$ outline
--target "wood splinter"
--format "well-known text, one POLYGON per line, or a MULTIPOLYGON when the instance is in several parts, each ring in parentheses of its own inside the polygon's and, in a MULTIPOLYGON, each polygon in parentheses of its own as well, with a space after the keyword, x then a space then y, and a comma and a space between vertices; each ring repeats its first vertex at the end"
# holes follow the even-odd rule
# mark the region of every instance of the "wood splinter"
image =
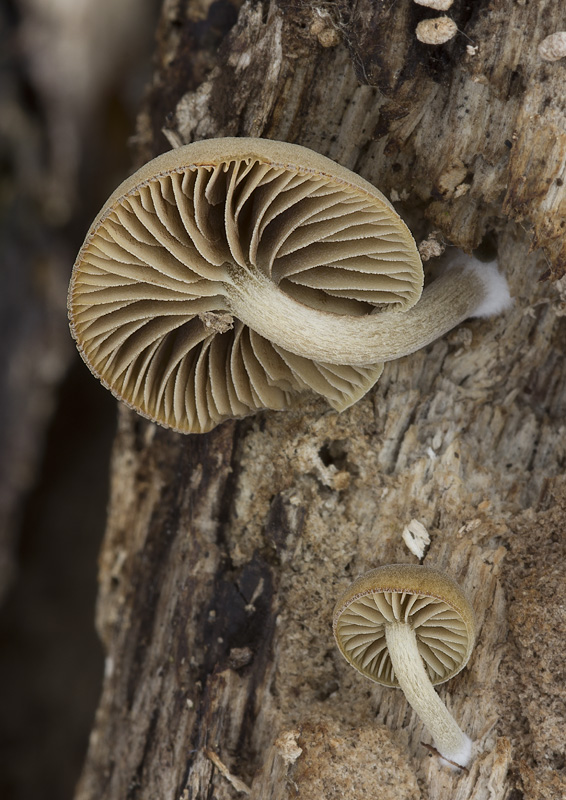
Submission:
POLYGON ((237 776, 233 775, 215 752, 205 747, 204 752, 205 756, 210 760, 232 786, 237 791, 248 795, 251 794, 251 789, 241 780, 237 776))

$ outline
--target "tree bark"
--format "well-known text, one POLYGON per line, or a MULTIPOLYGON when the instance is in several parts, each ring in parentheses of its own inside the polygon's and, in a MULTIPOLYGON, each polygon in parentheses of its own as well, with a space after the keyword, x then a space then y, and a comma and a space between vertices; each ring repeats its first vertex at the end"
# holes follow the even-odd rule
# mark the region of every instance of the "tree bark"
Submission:
POLYGON ((410 1, 306 4, 281 1, 240 3, 170 0, 164 6, 159 32, 156 79, 138 124, 138 161, 156 154, 172 145, 214 136, 263 136, 307 145, 359 173, 396 201, 418 240, 435 227, 452 246, 495 253, 516 298, 512 310, 496 320, 469 322, 424 350, 387 366, 376 388, 341 416, 317 399, 306 400, 299 410, 226 423, 205 436, 182 436, 156 427, 122 408, 114 450, 108 525, 101 555, 97 626, 107 654, 103 691, 76 800, 102 798, 231 798, 248 793, 253 800, 352 798, 556 799, 566 793, 563 729, 566 700, 563 668, 566 492, 566 366, 563 357, 566 259, 564 170, 566 150, 563 62, 541 61, 536 48, 546 35, 566 28, 566 12, 558 2, 456 2, 450 11, 460 33, 445 45, 425 46, 415 38, 416 23, 434 13, 410 1), (469 667, 438 691, 475 745, 470 772, 449 771, 420 744, 431 739, 398 691, 372 685, 342 662, 331 636, 332 608, 339 593, 357 575, 380 564, 417 561, 401 535, 412 518, 425 525, 431 540, 421 563, 447 570, 472 596, 480 632, 469 667))

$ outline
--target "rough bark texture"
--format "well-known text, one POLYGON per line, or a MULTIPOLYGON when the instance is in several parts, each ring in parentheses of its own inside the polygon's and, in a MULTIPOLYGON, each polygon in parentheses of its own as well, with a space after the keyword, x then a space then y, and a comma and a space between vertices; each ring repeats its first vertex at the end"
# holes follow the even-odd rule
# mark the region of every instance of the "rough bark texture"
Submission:
POLYGON ((377 387, 342 416, 314 398, 296 413, 265 413, 200 436, 177 436, 122 410, 114 454, 109 522, 101 556, 98 626, 107 654, 103 693, 77 798, 232 798, 247 792, 253 800, 357 798, 513 800, 562 797, 566 792, 563 728, 566 706, 563 653, 566 616, 562 593, 566 576, 566 367, 563 356, 566 288, 560 278, 566 268, 564 166, 566 162, 564 62, 541 62, 536 46, 548 33, 566 28, 566 12, 557 2, 455 2, 452 11, 461 33, 435 49, 417 42, 413 29, 430 11, 410 2, 321 3, 318 7, 283 2, 235 4, 169 0, 162 11, 156 79, 138 128, 139 159, 153 155, 173 144, 222 135, 260 135, 308 145, 357 171, 395 199, 419 239, 434 225, 455 247, 495 249, 515 297, 514 308, 501 319, 469 322, 424 351, 387 366, 377 387), (449 571, 472 596, 481 632, 469 667, 439 691, 475 744, 470 773, 448 771, 421 745, 431 739, 398 691, 375 687, 345 665, 334 646, 330 626, 334 599, 354 576, 382 563, 417 561, 402 541, 402 528, 413 518, 424 524, 432 537, 423 562, 449 571))

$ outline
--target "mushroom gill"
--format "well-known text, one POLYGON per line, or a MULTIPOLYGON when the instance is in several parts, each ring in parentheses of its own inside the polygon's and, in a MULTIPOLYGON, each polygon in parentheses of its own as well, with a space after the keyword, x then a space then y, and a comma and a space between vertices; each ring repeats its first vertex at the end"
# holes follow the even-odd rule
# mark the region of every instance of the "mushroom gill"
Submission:
POLYGON ((244 416, 262 408, 290 408, 306 390, 323 395, 340 412, 361 398, 380 376, 384 363, 332 363, 334 358, 307 357, 304 344, 295 348, 292 337, 301 338, 306 311, 333 324, 389 308, 404 311, 417 302, 422 290, 423 272, 411 233, 381 193, 363 179, 322 156, 296 145, 257 139, 224 139, 199 142, 174 150, 149 162, 117 189, 92 224, 74 266, 69 295, 71 329, 87 366, 117 397, 152 420, 182 432, 204 432, 227 418, 244 416), (284 328, 284 342, 269 337, 270 319, 275 328, 284 328), (255 312, 256 299, 262 298, 265 305, 255 312))
POLYGON ((227 418, 246 416, 261 408, 280 409, 294 406, 303 392, 319 393, 340 412, 363 396, 379 378, 384 362, 416 351, 471 316, 490 316, 505 309, 510 299, 507 284, 494 265, 482 265, 472 260, 453 267, 423 290, 423 268, 411 233, 384 196, 367 181, 320 155, 297 145, 259 139, 217 139, 194 143, 162 155, 145 165, 115 191, 92 224, 74 266, 69 293, 70 325, 81 354, 93 373, 119 398, 148 418, 182 432, 205 432, 227 418))

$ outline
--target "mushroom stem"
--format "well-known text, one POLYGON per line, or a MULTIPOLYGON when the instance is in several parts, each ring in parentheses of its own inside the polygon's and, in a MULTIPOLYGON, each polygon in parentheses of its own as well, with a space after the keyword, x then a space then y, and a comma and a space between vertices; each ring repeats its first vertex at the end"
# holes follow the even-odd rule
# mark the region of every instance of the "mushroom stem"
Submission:
POLYGON ((393 622, 385 625, 385 635, 390 657, 396 678, 408 701, 432 735, 438 752, 447 760, 465 768, 471 757, 471 740, 461 730, 434 689, 424 666, 422 658, 419 652, 415 632, 409 624, 402 622, 393 622))
POLYGON ((419 301, 408 312, 388 311, 356 317, 339 315, 311 308, 291 298, 259 270, 247 273, 246 280, 240 279, 226 285, 227 300, 231 313, 256 332, 297 355, 333 364, 367 365, 396 359, 412 353, 434 341, 471 316, 490 316, 504 310, 509 304, 509 294, 505 280, 498 272, 495 264, 482 264, 471 259, 467 265, 451 267, 425 289, 419 301))

